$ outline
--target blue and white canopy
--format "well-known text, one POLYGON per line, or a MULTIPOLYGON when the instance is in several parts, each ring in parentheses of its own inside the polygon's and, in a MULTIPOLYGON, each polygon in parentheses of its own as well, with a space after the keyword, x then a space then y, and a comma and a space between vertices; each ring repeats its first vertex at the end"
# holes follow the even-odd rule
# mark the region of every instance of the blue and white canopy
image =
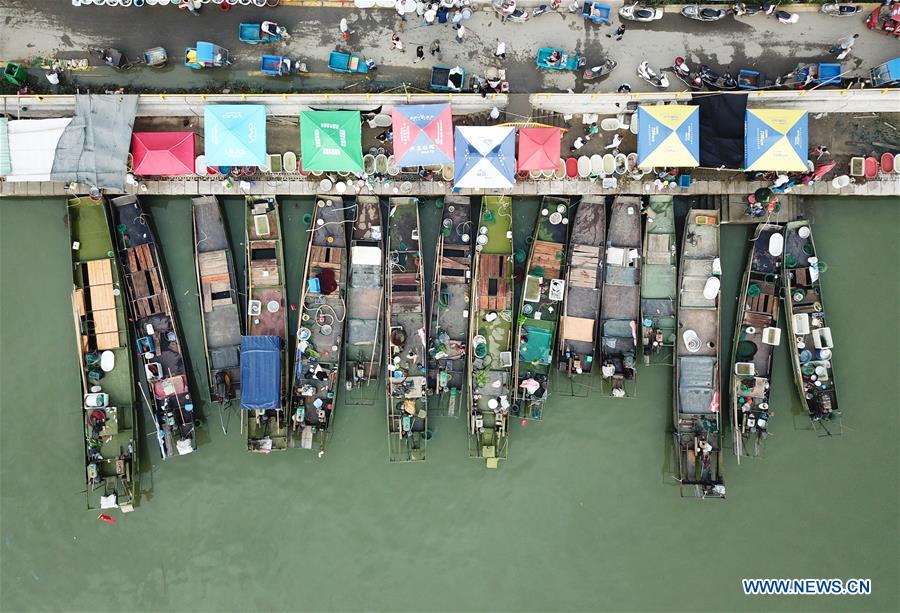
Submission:
POLYGON ((745 171, 807 171, 808 133, 808 113, 802 110, 790 109, 747 109, 745 126, 745 171))
POLYGON ((206 104, 204 112, 204 126, 205 156, 206 164, 213 166, 267 166, 266 136, 266 107, 261 105, 226 104, 222 105, 206 104))
POLYGON ((454 188, 511 188, 515 182, 516 161, 515 156, 515 127, 490 126, 488 127, 457 127, 455 133, 454 188))
POLYGON ((664 167, 699 167, 699 107, 687 105, 652 105, 638 107, 638 164, 639 168, 664 167))

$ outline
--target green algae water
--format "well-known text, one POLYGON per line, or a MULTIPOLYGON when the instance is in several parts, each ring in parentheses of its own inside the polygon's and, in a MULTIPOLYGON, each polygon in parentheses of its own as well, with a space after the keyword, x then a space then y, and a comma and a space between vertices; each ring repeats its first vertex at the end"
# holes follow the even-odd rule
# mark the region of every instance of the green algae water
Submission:
MULTIPOLYGON (((614 401, 599 392, 599 379, 586 399, 556 393, 548 402, 542 423, 511 423, 509 460, 494 472, 467 456, 465 419, 435 419, 426 464, 388 465, 383 397, 379 389, 373 406, 338 404, 333 438, 323 459, 300 450, 261 456, 246 453, 236 414, 226 414, 230 433, 223 435, 215 408, 200 401, 205 420, 196 454, 161 461, 149 435, 142 440, 143 492, 137 511, 106 525, 85 509, 80 394, 70 301, 71 275, 63 199, 4 199, 0 203, 0 604, 1 610, 395 610, 400 611, 469 610, 898 610, 898 344, 900 212, 895 199, 818 200, 813 230, 821 259, 829 264, 822 280, 830 326, 834 332, 836 376, 846 431, 842 437, 818 438, 797 403, 785 342, 776 352, 771 405, 777 409, 761 459, 726 460, 727 501, 681 499, 675 481, 670 439, 672 374, 667 366, 639 367, 638 398, 614 401), (870 596, 744 596, 740 578, 872 578, 870 596)), ((203 389, 203 353, 193 260, 189 199, 146 198, 162 244, 197 391, 203 389)), ((727 364, 741 272, 745 263, 750 226, 723 226, 722 358, 727 364)), ((296 303, 306 250, 305 216, 313 200, 281 198, 289 294, 296 303)), ((244 272, 243 198, 224 198, 241 286, 244 272)), ((427 279, 432 273, 440 209, 427 201, 421 206, 427 279)), ((525 248, 539 200, 515 199, 515 248, 525 248)))

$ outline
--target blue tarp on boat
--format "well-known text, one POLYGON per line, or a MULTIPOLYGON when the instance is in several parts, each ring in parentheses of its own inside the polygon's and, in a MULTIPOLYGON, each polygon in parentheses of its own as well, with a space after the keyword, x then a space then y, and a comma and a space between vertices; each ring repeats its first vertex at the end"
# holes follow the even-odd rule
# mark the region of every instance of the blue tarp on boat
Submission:
POLYGON ((241 384, 241 410, 250 410, 281 409, 281 338, 277 336, 243 336, 241 340, 240 370, 241 384))

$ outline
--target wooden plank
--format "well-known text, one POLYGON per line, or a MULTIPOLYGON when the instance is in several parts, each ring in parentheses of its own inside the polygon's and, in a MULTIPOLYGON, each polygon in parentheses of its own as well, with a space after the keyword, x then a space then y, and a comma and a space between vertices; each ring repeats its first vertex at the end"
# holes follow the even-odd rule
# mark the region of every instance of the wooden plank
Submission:
POLYGON ((96 337, 96 341, 97 349, 100 350, 114 349, 119 347, 118 333, 108 332, 109 333, 97 334, 96 337))
POLYGON ((83 288, 76 288, 74 294, 76 306, 78 313, 81 317, 84 317, 86 313, 84 297, 84 292, 83 288))
POLYGON ((212 292, 210 284, 204 283, 202 286, 202 301, 204 312, 210 312, 213 310, 212 297, 212 292))

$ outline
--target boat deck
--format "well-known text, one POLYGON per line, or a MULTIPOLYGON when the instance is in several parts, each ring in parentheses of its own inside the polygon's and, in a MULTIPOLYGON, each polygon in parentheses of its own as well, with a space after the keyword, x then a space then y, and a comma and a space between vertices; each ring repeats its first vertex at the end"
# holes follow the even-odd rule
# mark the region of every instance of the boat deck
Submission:
POLYGON ((641 213, 639 197, 620 197, 612 204, 605 259, 605 276, 601 304, 601 354, 603 361, 611 363, 615 369, 615 377, 633 378, 637 336, 638 319, 640 315, 641 253, 641 213))
POLYGON ((301 294, 300 324, 296 341, 291 403, 293 415, 291 438, 294 447, 312 449, 317 439, 320 449, 324 449, 326 436, 331 424, 337 391, 337 382, 340 369, 346 311, 344 296, 346 285, 347 258, 344 208, 342 199, 335 197, 317 197, 308 256, 301 294))
POLYGON ((606 216, 606 202, 604 196, 588 196, 581 199, 575 214, 569 248, 566 295, 560 325, 560 368, 569 368, 571 357, 571 368, 586 373, 592 372, 593 366, 603 280, 603 261, 605 254, 606 216))
POLYGON ((194 227, 201 305, 210 374, 209 385, 213 399, 215 395, 217 373, 228 370, 232 390, 239 390, 240 370, 239 355, 242 329, 240 302, 238 298, 233 258, 220 206, 215 196, 204 196, 192 199, 194 227))
MULTIPOLYGON (((435 285, 433 293, 432 320, 430 331, 429 385, 439 393, 453 389, 457 394, 465 383, 467 356, 472 259, 472 207, 468 196, 450 196, 445 199, 440 240, 435 269, 435 285)), ((452 408, 448 404, 447 413, 452 408)))
POLYGON ((671 363, 675 341, 677 282, 676 259, 675 222, 673 198, 668 196, 651 196, 646 226, 641 277, 641 291, 642 341, 645 363, 671 363))
POLYGON ((383 276, 384 272, 383 229, 380 200, 377 196, 357 196, 355 213, 351 218, 351 243, 349 256, 350 268, 347 295, 347 317, 344 359, 348 366, 345 376, 347 380, 357 384, 364 380, 377 379, 380 372, 384 300, 383 276))

